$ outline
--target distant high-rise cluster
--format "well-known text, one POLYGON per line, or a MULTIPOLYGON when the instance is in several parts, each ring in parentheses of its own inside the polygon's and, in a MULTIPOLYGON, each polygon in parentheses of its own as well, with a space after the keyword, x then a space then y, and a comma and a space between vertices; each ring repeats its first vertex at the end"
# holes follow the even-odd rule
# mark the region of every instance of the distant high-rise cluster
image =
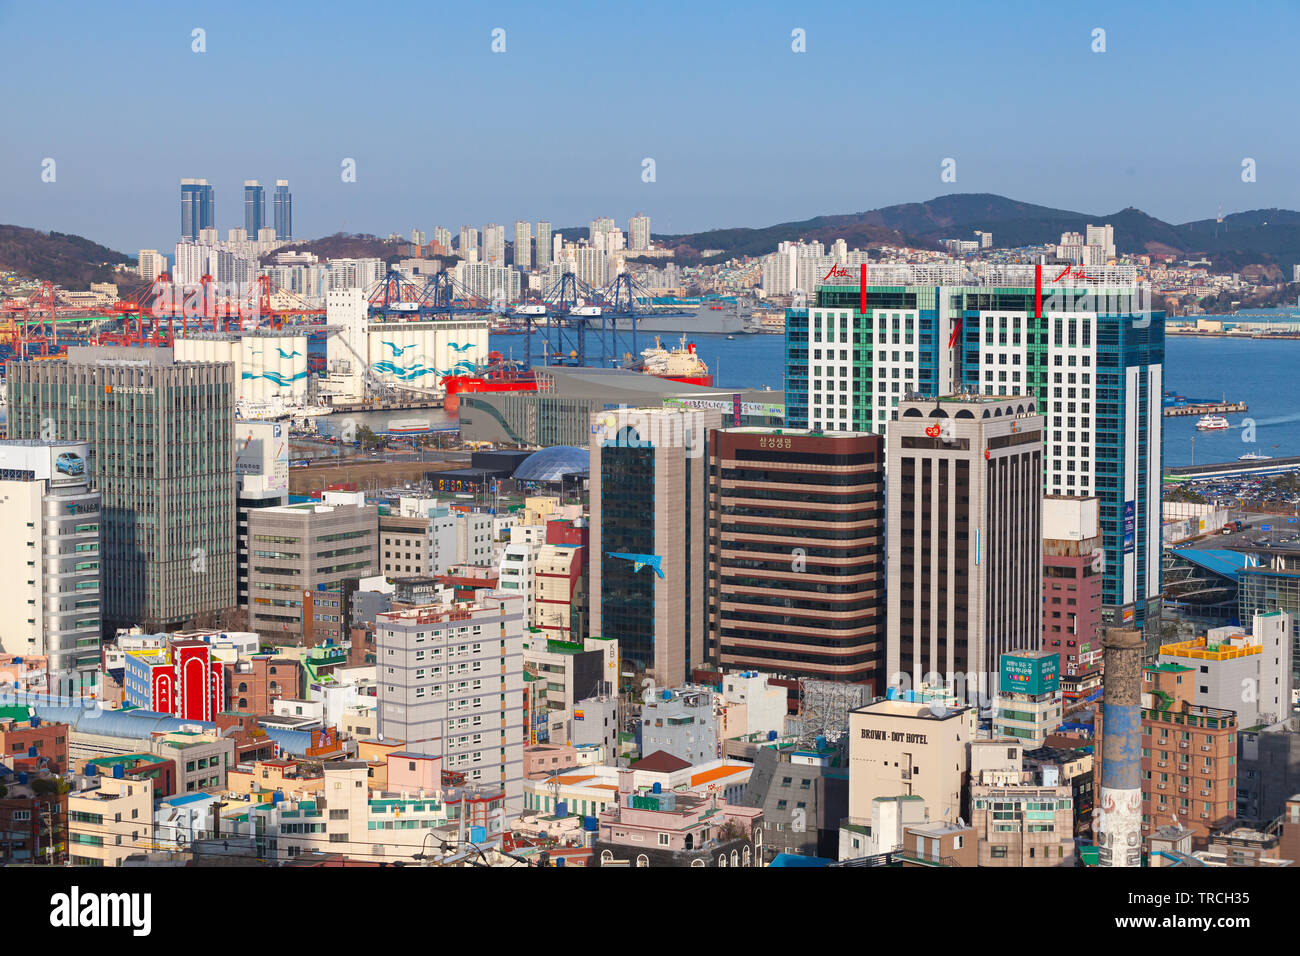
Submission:
POLYGON ((215 214, 213 190, 205 179, 181 179, 181 236, 197 242, 202 229, 215 228, 215 214))

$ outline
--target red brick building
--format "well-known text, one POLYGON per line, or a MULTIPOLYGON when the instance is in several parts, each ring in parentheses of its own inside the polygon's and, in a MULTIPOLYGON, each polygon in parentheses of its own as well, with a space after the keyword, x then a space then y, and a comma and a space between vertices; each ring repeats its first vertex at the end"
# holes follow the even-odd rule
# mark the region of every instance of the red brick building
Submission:
POLYGON ((64 773, 68 768, 68 725, 63 723, 46 723, 35 717, 28 717, 24 707, 0 708, 0 762, 17 771, 35 772, 41 769, 54 773, 64 773))

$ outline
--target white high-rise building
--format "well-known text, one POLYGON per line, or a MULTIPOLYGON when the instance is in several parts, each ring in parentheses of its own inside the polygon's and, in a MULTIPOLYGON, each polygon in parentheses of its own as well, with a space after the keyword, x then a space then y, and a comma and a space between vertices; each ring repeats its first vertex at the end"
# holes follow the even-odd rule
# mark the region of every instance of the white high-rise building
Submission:
POLYGON ((550 265, 554 260, 552 244, 552 222, 542 220, 537 223, 537 268, 544 268, 550 265))
POLYGON ((0 603, 0 651, 17 656, 47 656, 51 692, 66 696, 84 696, 97 692, 101 623, 101 494, 91 489, 88 471, 90 447, 85 441, 0 440, 0 531, 6 544, 0 551, 0 580, 4 580, 6 600, 0 603))
POLYGON ((479 262, 478 245, 479 241, 478 230, 470 226, 464 225, 460 228, 458 252, 463 261, 470 262, 479 262))
POLYGON ((639 213, 629 220, 628 231, 628 248, 632 250, 647 250, 651 248, 651 221, 649 217, 639 213))
POLYGON ((514 223, 514 267, 528 272, 532 267, 532 228, 529 222, 520 220, 514 223))
POLYGON ((441 226, 436 226, 433 231, 433 242, 441 246, 449 253, 452 248, 452 235, 450 230, 441 226))
POLYGON ((417 607, 376 615, 376 634, 379 730, 386 738, 402 740, 405 751, 441 756, 444 770, 464 774, 467 785, 504 787, 507 818, 522 810, 524 725, 523 685, 524 597, 493 590, 480 601, 417 607))
POLYGON ((499 266, 505 265, 505 246, 506 238, 504 226, 496 224, 489 224, 484 227, 482 238, 482 260, 490 265, 499 266))
POLYGON ((168 263, 166 257, 151 249, 140 249, 138 258, 137 272, 143 280, 152 282, 161 274, 168 271, 168 263))
POLYGON ((599 241, 598 237, 615 228, 615 223, 613 219, 608 217, 599 217, 592 220, 589 230, 589 240, 594 246, 599 241))
POLYGON ((517 269, 498 263, 476 262, 462 262, 456 265, 453 271, 456 283, 473 294, 492 303, 512 303, 520 300, 521 274, 517 269))
POLYGON ((572 264, 572 270, 579 280, 597 289, 603 289, 611 280, 609 258, 602 250, 587 245, 569 246, 565 251, 565 256, 572 264))
POLYGON ((329 290, 350 288, 367 289, 383 278, 386 273, 384 260, 376 258, 364 259, 334 259, 329 261, 329 290))
POLYGON ((1101 246, 1103 261, 1097 264, 1104 265, 1106 260, 1115 257, 1116 253, 1114 241, 1113 225, 1095 226, 1088 224, 1086 228, 1086 244, 1090 246, 1101 246))

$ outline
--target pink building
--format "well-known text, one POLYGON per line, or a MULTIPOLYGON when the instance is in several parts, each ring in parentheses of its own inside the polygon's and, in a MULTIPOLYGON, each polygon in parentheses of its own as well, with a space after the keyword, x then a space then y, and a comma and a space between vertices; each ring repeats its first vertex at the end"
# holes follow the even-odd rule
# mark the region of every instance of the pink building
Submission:
POLYGON ((442 757, 404 751, 395 751, 386 755, 387 777, 386 789, 393 792, 436 792, 442 788, 442 757))
POLYGON ((543 743, 530 746, 524 748, 524 778, 533 778, 549 776, 550 774, 577 766, 577 750, 572 746, 543 743))
POLYGON ((665 790, 659 785, 638 789, 634 785, 635 771, 628 767, 619 770, 618 801, 614 809, 598 814, 598 836, 593 849, 594 866, 636 866, 717 867, 761 865, 763 809, 733 805, 720 801, 716 793, 705 796, 674 790, 665 790))
POLYGON ((1063 698, 1068 699, 1084 698, 1100 687, 1102 650, 1100 636, 1104 563, 1097 497, 1044 496, 1043 509, 1043 650, 1054 651, 1060 654, 1059 678, 1063 698))

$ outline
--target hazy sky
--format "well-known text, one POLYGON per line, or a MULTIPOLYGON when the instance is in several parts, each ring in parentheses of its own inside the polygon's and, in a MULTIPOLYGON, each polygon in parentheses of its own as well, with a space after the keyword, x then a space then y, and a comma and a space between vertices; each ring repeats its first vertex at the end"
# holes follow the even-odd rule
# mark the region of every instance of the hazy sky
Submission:
POLYGON ((1 3, 0 222, 78 233, 132 254, 141 246, 170 250, 179 232, 179 179, 200 176, 214 185, 219 229, 243 225, 242 180, 291 181, 296 239, 345 231, 376 233, 548 218, 559 227, 647 212, 657 233, 767 224, 925 199, 947 192, 988 192, 1098 215, 1132 205, 1174 222, 1260 207, 1300 208, 1300 126, 1295 122, 1298 3, 1184 2, 1049 4, 1040 2, 740 3, 687 2, 497 3, 106 3, 1 3), (940 182, 941 162, 956 159, 956 183, 940 182), (1257 163, 1257 182, 1241 181, 1244 157, 1257 163), (356 160, 356 182, 341 182, 343 159, 356 160), (192 52, 194 28, 206 30, 206 53, 192 52), (791 52, 794 29, 806 31, 806 53, 791 52), (505 29, 505 53, 491 52, 495 28, 505 29), (655 159, 655 182, 641 181, 645 157, 655 159), (55 182, 41 182, 45 158, 55 159, 55 182), (1095 28, 1105 29, 1105 53, 1092 53, 1095 28))

